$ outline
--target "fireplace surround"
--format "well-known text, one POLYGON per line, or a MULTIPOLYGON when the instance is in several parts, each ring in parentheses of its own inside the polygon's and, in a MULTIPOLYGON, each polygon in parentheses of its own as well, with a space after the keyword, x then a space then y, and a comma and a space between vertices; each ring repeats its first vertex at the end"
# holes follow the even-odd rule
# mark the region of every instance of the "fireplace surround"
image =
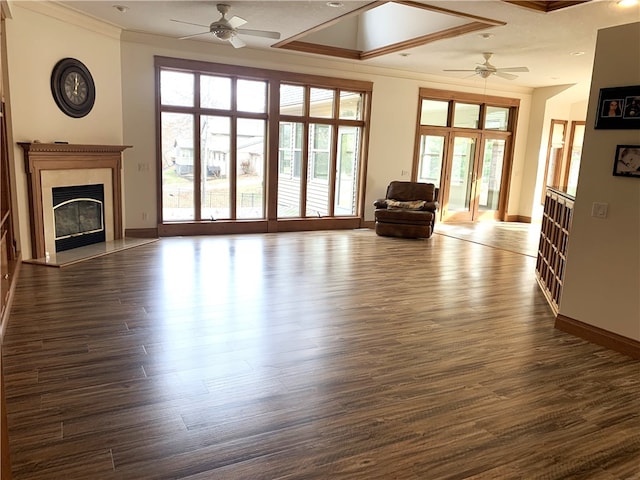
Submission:
POLYGON ((122 152, 131 146, 115 145, 91 145, 44 143, 19 143, 24 152, 25 167, 28 179, 28 188, 32 253, 33 259, 44 258, 49 253, 59 251, 56 246, 56 221, 54 213, 54 189, 95 185, 102 185, 103 194, 102 221, 105 241, 123 239, 122 190, 122 152))

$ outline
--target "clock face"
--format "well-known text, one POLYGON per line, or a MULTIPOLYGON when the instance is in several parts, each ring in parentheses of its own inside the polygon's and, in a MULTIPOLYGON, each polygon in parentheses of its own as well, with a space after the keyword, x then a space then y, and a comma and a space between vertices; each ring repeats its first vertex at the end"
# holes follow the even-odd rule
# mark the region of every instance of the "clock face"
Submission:
POLYGON ((64 82, 64 88, 65 94, 68 100, 75 105, 81 105, 86 101, 88 94, 88 89, 87 82, 81 73, 76 71, 71 71, 66 74, 64 82))
POLYGON ((59 108, 66 114, 72 117, 77 118, 86 116, 91 110, 95 101, 95 88, 92 76, 86 66, 76 59, 70 58, 66 58, 59 61, 53 69, 51 79, 51 88, 54 99, 59 108))

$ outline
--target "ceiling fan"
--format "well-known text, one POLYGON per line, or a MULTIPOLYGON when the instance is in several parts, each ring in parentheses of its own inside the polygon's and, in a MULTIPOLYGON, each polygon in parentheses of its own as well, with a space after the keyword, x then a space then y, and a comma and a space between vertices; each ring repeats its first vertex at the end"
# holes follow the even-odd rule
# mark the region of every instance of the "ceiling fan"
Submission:
POLYGON ((225 16, 229 11, 231 7, 227 4, 217 4, 217 10, 221 13, 221 17, 207 26, 179 20, 171 19, 171 21, 208 28, 208 30, 179 38, 180 39, 186 39, 205 34, 210 33, 220 40, 227 41, 235 48, 240 48, 246 45, 237 35, 248 35, 276 39, 280 39, 280 33, 271 31, 244 29, 238 28, 248 22, 242 18, 237 16, 227 19, 225 16))
POLYGON ((482 78, 486 79, 492 75, 495 75, 505 79, 512 80, 519 77, 508 72, 529 72, 528 68, 523 66, 521 67, 515 67, 497 68, 488 61, 494 53, 488 52, 484 52, 483 55, 485 62, 477 65, 474 69, 461 70, 457 69, 448 69, 443 71, 452 72, 474 72, 474 75, 478 75, 482 78))

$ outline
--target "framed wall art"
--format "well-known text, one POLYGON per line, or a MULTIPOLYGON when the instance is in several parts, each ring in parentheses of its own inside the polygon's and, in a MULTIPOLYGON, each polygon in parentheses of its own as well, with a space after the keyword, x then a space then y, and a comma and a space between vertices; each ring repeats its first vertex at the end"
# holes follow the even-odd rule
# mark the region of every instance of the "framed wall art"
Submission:
POLYGON ((640 85, 635 86, 608 88, 604 88, 600 90, 597 114, 595 124, 595 129, 640 129, 640 85))
POLYGON ((617 145, 614 162, 613 175, 616 176, 623 176, 640 178, 640 145, 617 145))

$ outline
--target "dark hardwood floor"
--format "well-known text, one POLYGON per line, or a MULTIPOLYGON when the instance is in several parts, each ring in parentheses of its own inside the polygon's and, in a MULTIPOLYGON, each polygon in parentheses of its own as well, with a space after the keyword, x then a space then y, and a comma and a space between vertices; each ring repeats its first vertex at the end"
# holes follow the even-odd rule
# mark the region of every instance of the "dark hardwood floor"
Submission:
POLYGON ((427 241, 377 237, 371 230, 209 237, 170 238, 59 269, 23 264, 3 348, 13 479, 111 480, 174 479, 305 479, 640 479, 640 362, 554 329, 552 313, 535 281, 533 257, 437 234, 427 241))

